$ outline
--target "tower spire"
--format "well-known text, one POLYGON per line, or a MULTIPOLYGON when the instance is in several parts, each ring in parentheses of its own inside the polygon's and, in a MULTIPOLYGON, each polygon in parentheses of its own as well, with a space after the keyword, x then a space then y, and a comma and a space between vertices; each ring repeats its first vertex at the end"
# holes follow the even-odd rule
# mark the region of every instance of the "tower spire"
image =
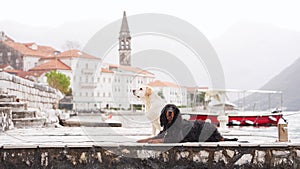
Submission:
POLYGON ((124 65, 131 66, 131 38, 126 15, 126 13, 124 10, 123 16, 122 23, 120 31, 119 42, 119 61, 120 65, 124 65))
POLYGON ((130 33, 127 20, 126 14, 125 10, 123 13, 123 17, 122 22, 120 33, 124 32, 122 33, 128 33, 129 34, 130 33))

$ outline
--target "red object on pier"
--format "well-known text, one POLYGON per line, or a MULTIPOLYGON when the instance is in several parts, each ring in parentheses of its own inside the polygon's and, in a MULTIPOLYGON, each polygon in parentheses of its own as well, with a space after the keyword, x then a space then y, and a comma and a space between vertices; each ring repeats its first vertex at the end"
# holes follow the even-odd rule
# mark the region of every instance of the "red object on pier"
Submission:
POLYGON ((189 120, 196 120, 209 121, 215 124, 219 125, 218 117, 223 118, 225 117, 228 126, 272 126, 277 125, 279 119, 283 118, 282 108, 282 91, 251 90, 246 90, 224 89, 220 90, 198 89, 196 96, 196 98, 198 93, 203 97, 204 95, 204 100, 201 105, 198 109, 191 112, 184 112, 185 115, 189 115, 189 120))
MULTIPOLYGON (((228 115, 228 126, 276 126, 279 120, 279 119, 283 117, 283 114, 280 112, 276 112, 278 113, 268 113, 248 115, 228 115)), ((210 115, 202 113, 194 113, 192 114, 188 114, 190 115, 190 119, 188 120, 196 120, 209 121, 217 125, 219 125, 218 116, 216 115, 210 115)))

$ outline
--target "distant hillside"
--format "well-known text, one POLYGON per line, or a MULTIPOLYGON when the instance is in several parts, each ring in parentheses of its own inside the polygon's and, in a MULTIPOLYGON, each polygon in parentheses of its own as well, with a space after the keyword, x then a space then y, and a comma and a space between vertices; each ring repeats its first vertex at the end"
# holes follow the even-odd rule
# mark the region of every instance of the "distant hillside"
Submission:
POLYGON ((283 105, 285 108, 286 106, 288 110, 300 110, 300 62, 300 58, 298 58, 294 63, 285 69, 276 76, 271 79, 268 83, 262 87, 262 89, 269 90, 279 90, 283 91, 283 105))
POLYGON ((67 22, 57 27, 48 27, 30 26, 23 24, 11 21, 0 21, 0 31, 3 31, 9 36, 13 39, 18 42, 35 42, 42 45, 52 46, 56 49, 61 50, 66 50, 65 45, 66 41, 70 41, 79 43, 82 48, 88 40, 100 29, 102 28, 105 22, 100 20, 84 20, 86 21, 71 22, 67 22))
POLYGON ((238 22, 234 24, 221 36, 211 41, 221 61, 224 71, 226 79, 226 84, 227 88, 250 89, 258 89, 269 81, 273 77, 290 65, 300 56, 300 50, 299 46, 300 42, 300 32, 281 28, 267 23, 247 22, 238 22))
MULTIPOLYGON (((282 91, 283 93, 283 108, 286 108, 286 110, 295 111, 299 111, 300 109, 300 75, 299 77, 300 71, 300 58, 298 58, 293 64, 289 66, 274 77, 261 88, 261 90, 269 90, 282 91)), ((248 110, 266 110, 270 108, 275 108, 279 106, 281 101, 280 95, 276 94, 271 94, 270 97, 271 102, 269 102, 269 99, 267 94, 253 94, 245 98, 247 104, 245 104, 245 108, 248 110)))

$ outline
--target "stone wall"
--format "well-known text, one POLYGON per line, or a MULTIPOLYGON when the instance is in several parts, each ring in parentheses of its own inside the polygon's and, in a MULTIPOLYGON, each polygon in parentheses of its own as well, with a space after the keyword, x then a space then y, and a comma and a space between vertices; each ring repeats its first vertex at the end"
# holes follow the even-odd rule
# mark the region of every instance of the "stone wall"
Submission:
POLYGON ((27 103, 28 108, 52 109, 53 103, 57 103, 60 98, 58 94, 54 89, 47 86, 41 85, 36 83, 19 77, 14 75, 9 74, 5 72, 0 72, 0 91, 6 93, 10 95, 14 95, 21 101, 27 103))
POLYGON ((1 132, 1 131, 5 131, 9 129, 13 128, 12 113, 12 109, 8 107, 0 107, 0 134, 1 132))
POLYGON ((137 145, 111 146, 91 146, 87 147, 83 146, 66 147, 68 146, 48 147, 44 146, 40 147, 21 146, 17 147, 9 146, 3 146, 0 150, 0 169, 6 169, 21 168, 25 169, 34 168, 58 168, 63 169, 80 168, 140 168, 181 168, 216 168, 220 169, 225 168, 280 168, 284 169, 289 168, 300 168, 300 147, 295 145, 285 146, 253 146, 249 145, 245 146, 215 146, 211 144, 195 145, 196 144, 180 146, 169 145, 167 144, 161 145, 137 145))
POLYGON ((6 64, 10 65, 15 69, 19 70, 23 70, 23 64, 22 54, 16 50, 6 45, 5 42, 4 42, 0 40, 0 65, 2 65, 6 64))

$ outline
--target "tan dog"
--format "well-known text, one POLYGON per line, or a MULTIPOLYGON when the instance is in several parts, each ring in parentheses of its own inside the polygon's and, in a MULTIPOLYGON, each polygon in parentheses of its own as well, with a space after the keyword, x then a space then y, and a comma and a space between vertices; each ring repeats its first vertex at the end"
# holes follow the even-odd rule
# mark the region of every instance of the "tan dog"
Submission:
POLYGON ((161 111, 165 104, 165 100, 162 99, 159 95, 155 93, 151 87, 147 86, 143 86, 133 90, 133 95, 141 99, 144 103, 146 108, 146 112, 145 114, 147 118, 151 121, 152 125, 152 134, 155 135, 156 135, 156 130, 160 131, 161 130, 160 121, 160 115, 161 111))

